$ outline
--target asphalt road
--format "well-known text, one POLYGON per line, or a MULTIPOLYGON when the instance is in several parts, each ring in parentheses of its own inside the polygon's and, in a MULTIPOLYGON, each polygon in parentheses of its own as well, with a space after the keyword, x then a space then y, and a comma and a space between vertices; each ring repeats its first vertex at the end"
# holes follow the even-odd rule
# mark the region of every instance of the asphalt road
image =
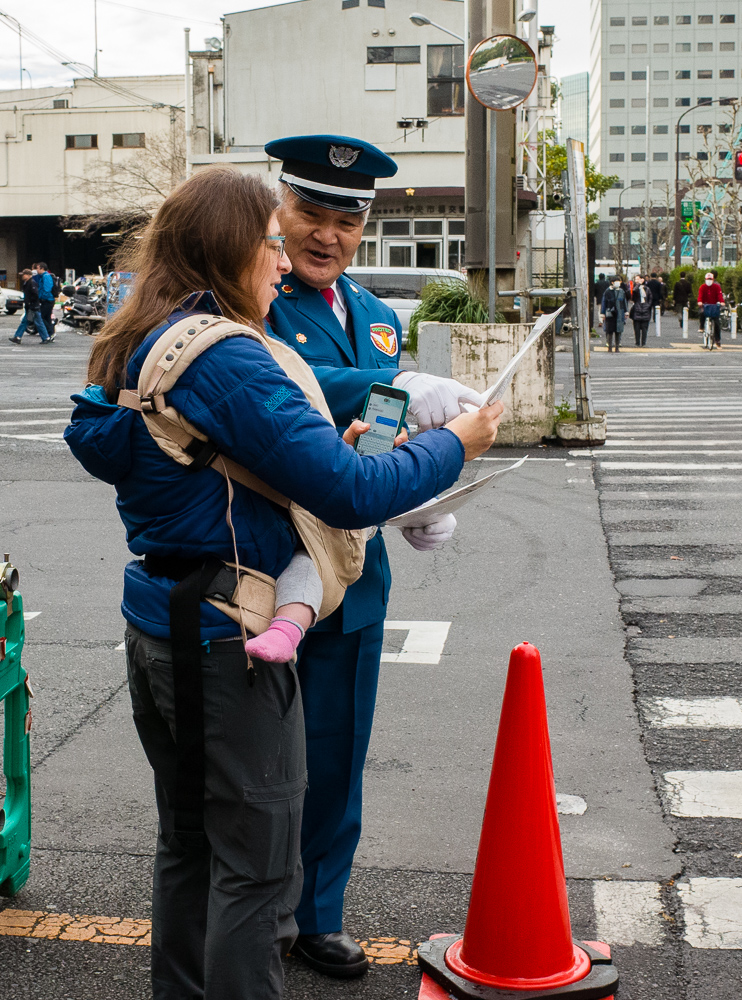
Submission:
MULTIPOLYGON (((734 455, 696 455, 738 449, 740 355, 675 352, 593 356, 594 395, 612 414, 609 445, 594 455, 547 447, 531 449, 526 465, 461 513, 455 540, 441 553, 415 554, 396 531, 386 530, 395 578, 374 736, 366 769, 364 832, 348 894, 347 927, 375 957, 369 976, 352 984, 328 981, 288 960, 286 1000, 416 997, 420 983, 412 948, 431 934, 463 930, 509 650, 525 638, 539 647, 543 659, 557 790, 572 813, 560 816, 574 936, 610 942, 622 979, 620 1000, 731 1000, 742 974, 742 888, 740 819, 721 816, 674 816, 692 798, 705 801, 717 786, 697 788, 689 772, 736 774, 742 766, 739 726, 666 725, 678 720, 733 721, 740 676, 738 483, 742 465, 734 455), (727 922, 712 941, 719 906, 727 922), (690 446, 696 432, 713 444, 690 446), (677 420, 695 413, 676 435, 677 420), (684 468, 633 468, 660 463, 684 468)), ((0 900, 0 961, 8 993, 40 998, 143 998, 149 996, 146 938, 155 825, 150 775, 131 724, 121 642, 124 627, 118 608, 126 548, 111 489, 85 475, 59 438, 70 411, 69 394, 83 384, 89 339, 64 331, 44 350, 33 337, 17 348, 5 339, 17 324, 4 316, 0 321, 0 488, 4 499, 0 546, 17 563, 28 620, 24 661, 35 687, 33 743, 34 843, 31 879, 14 900, 0 900), (92 917, 130 920, 113 944, 92 917)), ((523 452, 500 449, 465 470, 464 481, 508 463, 523 452)), ((557 396, 570 389, 570 354, 559 354, 557 396)), ((726 808, 717 795, 709 809, 726 808)))

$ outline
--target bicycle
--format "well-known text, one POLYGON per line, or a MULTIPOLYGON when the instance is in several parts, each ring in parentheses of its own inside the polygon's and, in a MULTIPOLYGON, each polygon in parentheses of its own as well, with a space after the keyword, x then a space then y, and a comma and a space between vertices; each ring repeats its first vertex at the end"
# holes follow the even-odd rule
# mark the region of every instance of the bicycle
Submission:
POLYGON ((703 349, 713 350, 716 345, 715 344, 712 327, 712 322, 710 317, 706 317, 704 322, 703 333, 703 349))

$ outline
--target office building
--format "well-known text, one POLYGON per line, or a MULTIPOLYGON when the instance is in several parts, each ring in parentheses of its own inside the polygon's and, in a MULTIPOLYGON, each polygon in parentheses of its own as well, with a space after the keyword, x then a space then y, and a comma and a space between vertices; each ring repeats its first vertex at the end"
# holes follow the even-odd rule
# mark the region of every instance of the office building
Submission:
POLYGON ((585 72, 564 77, 560 81, 561 96, 560 113, 561 120, 560 135, 560 141, 564 142, 569 138, 577 139, 584 144, 586 153, 589 149, 589 115, 590 109, 589 72, 585 72))

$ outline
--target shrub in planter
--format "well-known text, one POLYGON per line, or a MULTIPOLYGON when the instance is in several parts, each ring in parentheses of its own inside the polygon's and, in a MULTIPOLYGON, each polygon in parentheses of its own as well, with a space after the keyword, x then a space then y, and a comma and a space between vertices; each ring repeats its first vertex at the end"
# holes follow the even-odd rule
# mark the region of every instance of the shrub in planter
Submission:
MULTIPOLYGON (((407 348, 414 357, 417 353, 419 323, 428 321, 451 324, 485 324, 489 322, 487 301, 478 291, 474 291, 464 278, 442 278, 427 284, 423 289, 420 303, 413 313, 410 319, 407 348)), ((498 312, 494 321, 500 323, 504 322, 504 316, 498 312)))

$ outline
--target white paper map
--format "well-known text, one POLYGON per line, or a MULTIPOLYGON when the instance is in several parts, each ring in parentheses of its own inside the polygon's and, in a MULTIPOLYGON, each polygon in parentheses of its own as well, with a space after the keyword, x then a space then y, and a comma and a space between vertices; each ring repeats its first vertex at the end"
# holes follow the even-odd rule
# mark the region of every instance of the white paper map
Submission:
POLYGON ((397 527, 424 527, 446 514, 454 512, 469 501, 475 493, 493 482, 496 478, 504 475, 522 466, 528 456, 525 456, 510 466, 492 473, 466 486, 453 490, 439 498, 434 499, 408 512, 389 519, 386 524, 397 527))
POLYGON ((533 328, 518 352, 506 366, 495 384, 483 393, 485 400, 483 405, 488 406, 502 399, 515 374, 528 351, 562 311, 567 307, 564 303, 559 309, 552 313, 540 316, 534 324, 533 328))

